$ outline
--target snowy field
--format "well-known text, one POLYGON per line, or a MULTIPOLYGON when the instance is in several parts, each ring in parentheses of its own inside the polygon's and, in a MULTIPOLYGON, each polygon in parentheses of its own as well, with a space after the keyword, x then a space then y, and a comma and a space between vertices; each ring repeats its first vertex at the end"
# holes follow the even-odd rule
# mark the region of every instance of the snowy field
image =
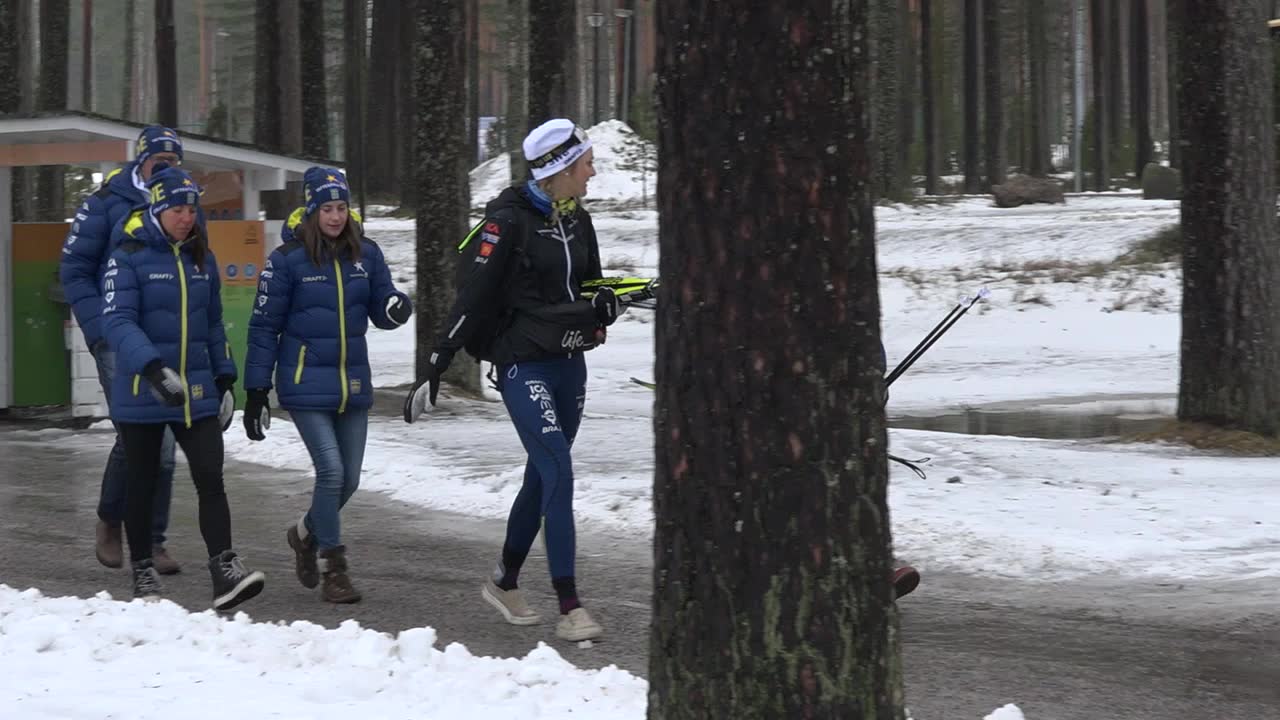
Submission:
MULTIPOLYGON (((882 325, 892 366, 963 296, 985 286, 992 292, 892 388, 889 414, 947 414, 967 408, 1046 407, 1069 412, 1170 412, 1177 381, 1179 279, 1175 267, 1105 268, 1137 241, 1177 222, 1178 204, 1106 194, 1069 196, 1067 205, 1001 210, 976 197, 942 205, 881 207, 877 213, 882 325)), ((521 659, 476 658, 459 644, 437 649, 430 627, 388 636, 350 624, 331 631, 308 623, 268 625, 187 612, 170 603, 123 603, 105 599, 49 598, 0 586, 0 705, 2 718, 205 717, 347 718, 576 717, 637 720, 645 715, 646 682, 618 669, 579 671, 545 645, 521 659)), ((918 567, 1051 580, 1124 570, 1153 578, 1280 577, 1280 494, 1274 491, 1280 460, 1227 458, 1177 447, 892 430, 895 454, 931 457, 924 480, 892 464, 891 501, 897 555, 918 567)), ((394 419, 375 419, 371 428, 363 487, 433 508, 503 519, 520 481, 524 454, 500 404, 452 397, 445 389, 440 407, 413 427, 394 419)), ((576 451, 576 506, 586 530, 647 539, 652 529, 652 393, 628 380, 653 377, 653 313, 632 310, 611 329, 609 343, 591 353, 587 413, 576 451)), ((658 259, 652 169, 622 128, 612 123, 591 130, 602 175, 592 185, 603 259, 609 274, 654 275, 658 259)), ((238 420, 226 437, 228 453, 242 460, 307 471, 311 464, 296 432, 279 412, 263 444, 245 441, 238 420)), ((412 381, 413 329, 371 334, 375 381, 384 388, 412 381)), ((368 221, 368 233, 382 245, 402 290, 413 289, 413 222, 375 217, 368 221)), ((473 201, 479 206, 503 184, 507 166, 499 160, 472 173, 473 201)), ((987 720, 1022 720, 1017 708, 1006 705, 987 720)))

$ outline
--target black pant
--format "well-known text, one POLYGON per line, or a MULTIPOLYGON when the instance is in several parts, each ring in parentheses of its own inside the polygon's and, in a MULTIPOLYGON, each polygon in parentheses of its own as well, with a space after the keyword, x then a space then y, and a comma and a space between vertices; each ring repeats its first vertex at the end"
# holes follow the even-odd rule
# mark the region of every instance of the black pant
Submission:
MULTIPOLYGON (((216 416, 195 421, 189 429, 182 423, 169 423, 176 441, 187 458, 198 496, 200 529, 210 558, 231 548, 231 529, 229 509, 223 482, 224 448, 221 427, 216 416)), ((125 525, 131 560, 135 562, 152 557, 152 539, 151 530, 154 501, 161 471, 161 451, 166 423, 142 424, 120 423, 118 427, 125 452, 128 471, 127 507, 125 525)))

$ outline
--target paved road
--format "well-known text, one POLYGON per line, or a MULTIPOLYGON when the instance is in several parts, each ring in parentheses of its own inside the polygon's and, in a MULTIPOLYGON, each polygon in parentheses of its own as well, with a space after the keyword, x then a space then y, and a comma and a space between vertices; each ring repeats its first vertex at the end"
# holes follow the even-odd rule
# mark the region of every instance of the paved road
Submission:
MULTIPOLYGON (((1233 586, 1082 583, 1050 585, 930 572, 922 589, 902 602, 908 704, 918 720, 979 718, 1007 702, 1017 703, 1031 720, 1085 720, 1189 718, 1257 720, 1280 717, 1280 594, 1275 583, 1237 583, 1233 586)), ((584 650, 555 640, 550 623, 531 628, 509 627, 479 601, 477 590, 501 543, 502 524, 425 511, 373 493, 359 493, 344 514, 344 536, 349 542, 354 576, 366 598, 356 606, 329 607, 295 582, 282 531, 307 502, 308 476, 236 463, 227 468, 238 550, 268 575, 267 591, 243 608, 258 621, 306 619, 331 627, 348 618, 389 633, 426 624, 436 628, 442 644, 461 641, 476 654, 518 656, 545 640, 583 668, 614 664, 643 675, 646 667, 651 580, 649 547, 581 531, 583 597, 606 625, 609 640, 584 650)), ((90 595, 103 589, 127 597, 127 575, 98 566, 92 555, 93 509, 108 435, 101 433, 32 432, 0 427, 0 581, 15 587, 38 586, 48 594, 90 595)), ((203 553, 194 524, 194 498, 189 478, 179 473, 171 551, 188 567, 182 575, 165 581, 170 598, 196 610, 209 607, 209 579, 197 559, 203 553)), ((541 555, 530 559, 526 583, 539 610, 555 613, 541 555)))

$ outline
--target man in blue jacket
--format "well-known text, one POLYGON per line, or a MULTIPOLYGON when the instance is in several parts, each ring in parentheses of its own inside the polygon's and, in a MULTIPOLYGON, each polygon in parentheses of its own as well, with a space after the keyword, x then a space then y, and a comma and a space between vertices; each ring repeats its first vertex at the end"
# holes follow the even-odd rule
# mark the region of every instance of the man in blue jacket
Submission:
MULTIPOLYGON (((111 239, 113 230, 132 211, 146 206, 151 198, 145 186, 158 162, 181 166, 183 151, 181 140, 173 129, 160 126, 150 126, 143 129, 135 144, 135 161, 108 174, 100 187, 86 198, 76 213, 62 251, 60 278, 73 312, 96 363, 102 389, 109 402, 116 362, 115 354, 107 347, 101 320, 103 301, 99 288, 101 274, 113 250, 111 239)), ((102 480, 96 532, 96 554, 100 564, 118 569, 123 566, 122 525, 126 510, 126 467, 124 450, 117 435, 102 480)), ((176 574, 181 568, 164 550, 174 471, 174 439, 171 432, 166 432, 161 455, 161 469, 153 516, 153 556, 155 569, 162 574, 176 574)))

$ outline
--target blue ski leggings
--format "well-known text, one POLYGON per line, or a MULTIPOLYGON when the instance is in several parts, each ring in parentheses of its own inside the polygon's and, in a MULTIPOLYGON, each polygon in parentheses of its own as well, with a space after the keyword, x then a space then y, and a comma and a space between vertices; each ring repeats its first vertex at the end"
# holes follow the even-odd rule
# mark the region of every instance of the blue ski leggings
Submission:
POLYGON ((512 506, 507 526, 506 547, 523 557, 529 551, 542 525, 551 578, 574 577, 575 571, 576 538, 573 511, 574 482, 570 451, 581 421, 585 397, 586 367, 582 353, 569 357, 501 366, 498 374, 501 395, 528 455, 522 486, 512 506))

